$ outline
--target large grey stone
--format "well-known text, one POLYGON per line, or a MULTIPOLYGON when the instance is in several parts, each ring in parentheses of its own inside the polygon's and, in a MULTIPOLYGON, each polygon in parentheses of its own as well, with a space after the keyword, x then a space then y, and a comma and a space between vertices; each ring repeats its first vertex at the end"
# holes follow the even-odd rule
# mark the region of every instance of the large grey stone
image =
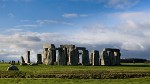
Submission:
POLYGON ((44 49, 43 54, 43 63, 47 65, 54 65, 54 62, 56 62, 56 49, 54 44, 50 44, 48 45, 49 44, 43 46, 44 49))
POLYGON ((19 71, 18 67, 14 65, 10 65, 7 69, 7 71, 11 71, 14 70, 19 71))
POLYGON ((47 56, 48 52, 48 48, 44 48, 43 53, 43 64, 46 64, 47 56))
POLYGON ((26 51, 26 63, 30 63, 30 51, 26 51))
POLYGON ((58 65, 67 65, 66 59, 65 48, 62 48, 58 49, 58 65))
POLYGON ((24 60, 23 56, 21 56, 20 59, 20 65, 27 65, 24 60))
POLYGON ((99 52, 100 51, 94 50, 93 51, 91 54, 91 63, 93 66, 97 66, 100 65, 99 52))
POLYGON ((69 60, 67 64, 70 65, 75 65, 73 66, 78 65, 79 54, 78 50, 74 49, 72 50, 70 50, 69 55, 69 60))
POLYGON ((70 65, 70 51, 74 50, 75 49, 75 45, 70 44, 66 44, 64 45, 60 45, 60 48, 65 48, 66 61, 68 65, 69 63, 70 65))
POLYGON ((82 59, 82 65, 86 65, 84 66, 89 65, 90 65, 89 56, 89 51, 87 50, 83 50, 82 59))
POLYGON ((42 55, 41 54, 37 54, 37 64, 42 64, 42 55))
POLYGON ((103 49, 103 51, 101 53, 101 65, 109 65, 107 66, 112 65, 120 65, 120 58, 121 54, 119 49, 107 48, 103 49))
POLYGON ((110 65, 110 58, 107 51, 102 51, 101 54, 101 65, 110 65))

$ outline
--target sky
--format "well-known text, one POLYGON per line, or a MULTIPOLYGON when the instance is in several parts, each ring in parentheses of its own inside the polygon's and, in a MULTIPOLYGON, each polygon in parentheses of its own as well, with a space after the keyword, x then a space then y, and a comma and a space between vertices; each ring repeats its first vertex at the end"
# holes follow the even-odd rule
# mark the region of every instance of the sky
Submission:
POLYGON ((48 43, 53 44, 57 47, 62 44, 75 44, 76 46, 80 46, 85 47, 91 52, 93 49, 101 51, 104 48, 116 48, 120 49, 122 54, 121 58, 137 58, 150 59, 150 20, 149 22, 150 16, 150 0, 0 0, 0 60, 13 60, 11 59, 19 60, 21 55, 25 57, 25 52, 30 49, 31 53, 31 57, 32 59, 36 58, 36 53, 43 53, 42 45, 48 43))

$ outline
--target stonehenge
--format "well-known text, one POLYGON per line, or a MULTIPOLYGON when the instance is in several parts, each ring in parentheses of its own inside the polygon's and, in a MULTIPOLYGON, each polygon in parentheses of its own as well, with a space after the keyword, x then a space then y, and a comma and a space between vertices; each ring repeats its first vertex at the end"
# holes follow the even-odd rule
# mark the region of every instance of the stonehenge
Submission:
POLYGON ((78 65, 80 64, 80 60, 79 57, 81 54, 82 59, 82 63, 81 64, 84 65, 90 65, 89 57, 89 53, 88 49, 87 51, 85 47, 75 47, 77 46, 70 44, 72 45, 60 45, 60 46, 59 48, 55 48, 54 44, 50 44, 48 45, 44 45, 43 48, 43 63, 49 65, 53 65, 54 63, 55 61, 56 63, 56 52, 58 49, 58 65, 75 65, 73 66, 78 65))
MULTIPOLYGON (((59 47, 55 47, 55 45, 53 44, 44 44, 43 47, 43 53, 41 54, 37 54, 37 57, 36 64, 40 64, 53 65, 71 65, 75 66, 79 65, 88 66, 90 65, 95 66, 105 65, 106 66, 116 65, 120 65, 120 58, 121 54, 119 49, 109 48, 104 48, 102 51, 94 50, 90 53, 89 52, 85 47, 76 47, 76 46, 71 44, 69 45, 60 45, 59 47)), ((23 56, 21 56, 20 65, 24 65, 30 63, 31 65, 30 60, 30 51, 27 51, 26 54, 26 63, 24 60, 23 56)))
POLYGON ((100 55, 98 50, 93 50, 91 54, 91 56, 89 59, 89 51, 84 47, 75 47, 77 46, 70 44, 72 45, 61 45, 59 46, 61 47, 57 48, 56 49, 54 44, 50 44, 48 45, 44 45, 43 48, 44 48, 43 51, 43 63, 49 65, 53 65, 56 60, 56 52, 58 49, 58 65, 79 65, 80 63, 80 57, 79 57, 80 55, 82 59, 81 64, 84 65, 91 65, 95 66, 104 65, 110 66, 111 65, 120 65, 120 58, 121 54, 119 49, 108 48, 104 48, 102 52, 101 53, 100 55))

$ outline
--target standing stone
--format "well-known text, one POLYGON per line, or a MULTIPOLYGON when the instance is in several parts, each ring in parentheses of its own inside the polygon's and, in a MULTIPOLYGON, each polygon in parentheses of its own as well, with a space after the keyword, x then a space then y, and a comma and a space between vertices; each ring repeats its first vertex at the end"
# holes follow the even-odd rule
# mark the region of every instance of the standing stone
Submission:
POLYGON ((68 65, 75 65, 73 66, 78 65, 79 53, 77 49, 72 49, 74 50, 70 50, 69 55, 69 60, 68 65))
POLYGON ((51 52, 50 47, 48 50, 46 62, 46 65, 52 65, 52 50, 51 52))
POLYGON ((116 63, 114 53, 114 51, 109 51, 110 64, 111 65, 115 65, 116 63))
POLYGON ((47 46, 47 44, 42 47, 44 48, 43 55, 44 55, 43 58, 43 63, 47 65, 54 65, 54 62, 56 62, 56 52, 55 45, 53 44, 48 44, 47 46))
POLYGON ((42 64, 42 55, 41 54, 37 54, 37 64, 42 64))
POLYGON ((43 55, 43 64, 46 64, 47 56, 48 52, 48 48, 44 48, 43 55))
POLYGON ((117 56, 118 52, 114 51, 114 65, 117 65, 117 56))
POLYGON ((101 64, 100 63, 99 60, 100 62, 99 55, 99 51, 95 50, 91 53, 91 63, 93 66, 97 66, 101 64))
POLYGON ((70 60, 69 62, 70 58, 70 51, 74 49, 75 49, 75 45, 69 44, 71 45, 60 45, 60 48, 65 48, 65 52, 67 64, 70 64, 70 60))
POLYGON ((120 65, 120 59, 121 53, 119 52, 121 51, 117 52, 116 61, 116 65, 120 65))
POLYGON ((108 55, 108 53, 104 48, 102 52, 101 53, 101 57, 100 55, 101 59, 101 65, 110 65, 110 59, 108 55))
POLYGON ((30 51, 26 51, 26 63, 30 63, 30 51))
POLYGON ((23 56, 21 56, 20 59, 20 65, 26 65, 25 61, 24 60, 23 56))
POLYGON ((83 50, 82 59, 82 65, 86 65, 84 66, 89 65, 90 65, 89 58, 89 51, 87 50, 83 50))
POLYGON ((58 48, 58 65, 67 65, 65 52, 65 48, 62 49, 61 47, 59 50, 58 48))

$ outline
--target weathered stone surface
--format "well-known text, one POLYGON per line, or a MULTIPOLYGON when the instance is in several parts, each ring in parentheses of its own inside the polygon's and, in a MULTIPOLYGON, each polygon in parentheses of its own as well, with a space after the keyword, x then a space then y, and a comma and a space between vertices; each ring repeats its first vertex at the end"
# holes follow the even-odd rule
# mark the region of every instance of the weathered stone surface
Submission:
POLYGON ((53 65, 54 63, 55 61, 56 63, 56 52, 55 45, 54 44, 50 44, 48 45, 44 45, 43 48, 44 48, 43 55, 43 63, 49 65, 53 65))
POLYGON ((120 61, 121 53, 119 52, 117 52, 116 59, 116 65, 120 65, 120 61))
POLYGON ((100 65, 99 52, 100 51, 94 50, 93 51, 91 54, 91 63, 93 66, 97 66, 100 65))
POLYGON ((109 65, 107 66, 112 65, 120 65, 120 58, 121 54, 119 49, 106 48, 102 50, 104 51, 101 52, 101 65, 109 65))
POLYGON ((84 66, 89 65, 90 65, 89 56, 89 51, 87 50, 83 50, 82 59, 82 65, 86 65, 84 66))
POLYGON ((67 64, 70 65, 78 65, 78 62, 79 54, 78 50, 74 49, 72 50, 70 50, 69 55, 69 60, 67 64))
POLYGON ((60 49, 61 48, 74 49, 75 47, 75 45, 69 44, 71 45, 66 45, 68 44, 64 45, 60 45, 60 49))
POLYGON ((84 47, 76 47, 77 50, 86 50, 86 48, 84 47))
POLYGON ((53 44, 44 44, 43 46, 44 50, 46 48, 55 49, 55 45, 53 44))
POLYGON ((114 53, 113 51, 109 51, 110 64, 111 65, 115 65, 115 61, 116 63, 114 53))
POLYGON ((66 59, 65 48, 62 48, 58 49, 58 65, 67 65, 66 59))
POLYGON ((50 50, 49 48, 47 57, 48 63, 46 64, 51 65, 55 64, 53 63, 56 62, 56 51, 54 50, 50 50))
POLYGON ((27 65, 24 60, 23 56, 21 56, 20 59, 20 65, 27 65))
POLYGON ((48 52, 48 48, 44 48, 43 53, 43 64, 46 64, 47 56, 48 52))
POLYGON ((19 71, 18 67, 14 65, 10 65, 7 69, 7 71, 10 71, 15 70, 19 71))
POLYGON ((30 51, 26 51, 26 63, 30 63, 30 51))
POLYGON ((43 55, 43 63, 49 65, 54 65, 54 63, 58 64, 59 65, 79 65, 77 64, 85 65, 89 65, 91 63, 91 65, 97 66, 100 65, 120 65, 120 58, 121 54, 119 49, 108 48, 104 48, 102 52, 101 51, 101 56, 99 56, 99 51, 95 50, 91 53, 91 62, 89 60, 89 54, 88 49, 87 51, 85 47, 75 47, 77 46, 70 44, 72 45, 60 45, 60 48, 55 48, 55 45, 53 44, 47 44, 42 47, 44 48, 43 55), (58 60, 56 63, 56 50, 58 50, 58 60), (81 57, 79 59, 79 56, 83 56, 82 57, 82 63, 80 63, 81 59, 81 57))
POLYGON ((41 54, 37 54, 37 64, 42 64, 42 55, 41 54))
POLYGON ((67 64, 70 64, 70 51, 74 50, 75 49, 75 45, 69 44, 71 45, 66 45, 68 44, 64 45, 60 45, 60 48, 65 48, 65 52, 67 64))
POLYGON ((110 65, 110 59, 108 55, 107 51, 102 51, 101 54, 101 65, 110 65))

